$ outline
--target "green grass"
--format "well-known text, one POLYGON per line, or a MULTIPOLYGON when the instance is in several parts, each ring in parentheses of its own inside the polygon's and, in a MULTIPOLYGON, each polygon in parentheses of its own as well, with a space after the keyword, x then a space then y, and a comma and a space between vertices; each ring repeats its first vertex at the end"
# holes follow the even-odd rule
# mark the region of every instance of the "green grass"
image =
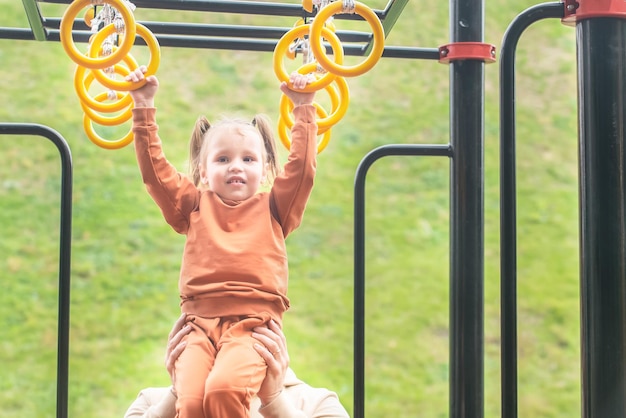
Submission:
MULTIPOLYGON (((53 127, 66 138, 73 152, 74 182, 69 416, 73 417, 108 418, 121 415, 142 387, 169 384, 162 362, 167 333, 179 312, 176 282, 184 239, 169 229, 141 184, 132 147, 112 152, 91 144, 82 130, 82 113, 72 85, 74 65, 58 43, 0 40, 0 122, 36 122, 53 127)), ((575 84, 575 32, 556 21, 541 21, 525 31, 517 51, 519 271, 519 416, 568 417, 580 416, 580 400, 576 121, 576 99, 575 84)), ((293 308, 286 314, 285 325, 293 367, 306 382, 335 389, 350 412, 352 408, 353 183, 356 167, 367 152, 385 143, 448 143, 449 70, 436 62, 383 59, 368 74, 348 80, 352 99, 346 116, 333 130, 331 143, 319 158, 319 173, 303 225, 288 241, 291 274, 290 295, 293 308)), ((394 157, 376 162, 367 177, 366 412, 371 417, 444 417, 448 415, 449 329, 448 242, 448 163, 445 159, 394 157)), ((1 137, 0 142, 0 273, 3 291, 0 295, 0 405, 6 418, 52 416, 55 408, 59 184, 60 171, 56 148, 38 137, 1 137)), ((280 96, 268 53, 161 48, 159 122, 168 158, 184 170, 188 138, 197 115, 268 113, 276 121, 280 96)), ((498 64, 486 66, 485 173, 485 416, 500 416, 499 303, 498 64)), ((389 45, 435 47, 449 42, 448 2, 425 10, 422 2, 409 2, 388 40, 389 45)), ((534 2, 487 1, 485 40, 499 47, 508 22, 534 2)), ((135 11, 139 20, 203 21, 213 23, 291 25, 260 17, 135 11)), ((0 26, 27 27, 26 17, 20 1, 0 0, 0 26)), ((44 4, 47 15, 60 16, 65 7, 44 4)), ((339 20, 342 29, 356 24, 339 20)), ((367 2, 381 8, 387 1, 367 2)), ((123 134, 128 125, 110 134, 123 134)))

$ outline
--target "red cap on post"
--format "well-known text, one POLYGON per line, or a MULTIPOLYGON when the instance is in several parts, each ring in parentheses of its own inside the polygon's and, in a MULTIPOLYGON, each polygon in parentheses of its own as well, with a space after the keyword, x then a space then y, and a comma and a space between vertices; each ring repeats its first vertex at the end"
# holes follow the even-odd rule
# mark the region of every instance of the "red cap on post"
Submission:
POLYGON ((477 42, 459 42, 445 45, 439 47, 440 63, 448 64, 452 61, 457 60, 481 60, 487 63, 492 63, 496 61, 496 48, 494 45, 477 42))

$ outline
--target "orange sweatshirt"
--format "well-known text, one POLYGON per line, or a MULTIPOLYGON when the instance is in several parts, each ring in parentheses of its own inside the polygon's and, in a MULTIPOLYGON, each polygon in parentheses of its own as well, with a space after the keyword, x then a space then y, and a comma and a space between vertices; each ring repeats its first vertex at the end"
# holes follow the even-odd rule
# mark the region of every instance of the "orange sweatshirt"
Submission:
POLYGON ((312 189, 316 166, 316 137, 315 106, 302 104, 293 109, 295 123, 292 129, 292 141, 288 160, 282 173, 276 178, 270 191, 259 193, 243 202, 223 201, 212 191, 198 189, 186 175, 180 173, 165 159, 155 117, 156 108, 133 108, 133 129, 136 154, 144 183, 149 193, 160 208, 166 221, 179 233, 186 235, 179 282, 182 312, 206 317, 243 316, 265 311, 281 323, 282 314, 290 307, 287 295, 288 269, 285 239, 300 223, 312 189))

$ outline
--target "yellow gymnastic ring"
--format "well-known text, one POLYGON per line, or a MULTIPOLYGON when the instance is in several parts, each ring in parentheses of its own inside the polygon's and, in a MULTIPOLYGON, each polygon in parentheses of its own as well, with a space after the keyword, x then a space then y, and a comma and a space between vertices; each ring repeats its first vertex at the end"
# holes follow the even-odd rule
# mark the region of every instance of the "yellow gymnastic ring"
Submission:
POLYGON ((313 0, 302 0, 302 6, 304 10, 310 13, 312 12, 313 8, 313 0))
MULTIPOLYGON (((290 130, 294 124, 294 120, 289 113, 293 108, 293 105, 289 99, 284 95, 282 95, 280 103, 280 115, 281 127, 283 123, 286 130, 290 130)), ((318 116, 321 115, 327 115, 316 120, 316 122, 318 129, 317 134, 319 135, 323 134, 329 130, 333 126, 329 124, 325 124, 324 126, 320 126, 319 122, 323 120, 327 120, 328 114, 319 103, 315 102, 312 103, 316 108, 318 116)), ((336 92, 334 92, 335 96, 335 100, 339 100, 337 98, 336 92)), ((280 140, 285 144, 284 138, 280 140)))
POLYGON ((93 128, 92 122, 90 118, 84 113, 83 120, 83 126, 86 133, 89 139, 95 144, 103 148, 108 149, 119 149, 127 145, 133 141, 134 137, 132 129, 123 137, 118 140, 112 141, 106 140, 102 138, 97 134, 93 128))
MULTIPOLYGON (((325 26, 329 29, 334 32, 336 32, 336 27, 334 23, 335 22, 329 21, 327 22, 325 22, 325 26)), ((301 26, 302 25, 306 24, 305 19, 301 18, 300 18, 294 23, 293 27, 301 26)))
MULTIPOLYGON (((84 67, 77 66, 74 82, 76 91, 81 103, 90 108, 96 111, 107 113, 116 112, 128 106, 132 103, 132 98, 128 92, 122 95, 116 95, 118 99, 114 102, 110 103, 104 103, 101 101, 96 100, 89 95, 87 91, 90 85, 95 79, 92 71, 88 72, 86 78, 84 75, 85 71, 84 67)), ((126 68, 116 63, 115 68, 116 73, 127 75, 130 71, 126 68)))
MULTIPOLYGON (((145 76, 155 75, 160 63, 160 48, 157 40, 153 33, 142 24, 136 23, 136 34, 144 39, 150 51, 150 58, 145 76)), ((130 91, 142 87, 146 83, 145 78, 139 82, 132 82, 124 80, 120 81, 112 79, 105 74, 100 68, 93 71, 96 79, 104 86, 113 90, 120 91, 130 91)), ((97 33, 93 40, 93 44, 89 52, 90 58, 100 53, 101 45, 105 38, 114 32, 114 28, 111 23, 97 33)), ((129 69, 133 70, 137 68, 136 62, 135 67, 129 69)))
MULTIPOLYGON (((288 47, 285 53, 285 54, 287 58, 292 60, 296 58, 296 50, 292 51, 290 47, 288 47)), ((301 18, 299 18, 292 27, 297 27, 306 24, 305 19, 301 18)), ((296 42, 296 39, 299 39, 295 38, 292 42, 296 42)), ((304 38, 300 38, 303 39, 304 41, 304 38)))
POLYGON ((336 27, 333 21, 328 21, 323 25, 326 27, 330 30, 335 33, 336 31, 336 27))
MULTIPOLYGON (((132 98, 129 93, 125 93, 120 99, 112 103, 104 103, 94 99, 88 94, 88 90, 95 77, 91 69, 85 77, 86 68, 77 65, 74 78, 74 86, 80 101, 90 108, 100 112, 109 113, 121 110, 132 103, 132 98)), ((130 72, 129 68, 138 67, 131 55, 126 55, 124 58, 128 68, 124 67, 119 64, 115 64, 114 69, 115 72, 124 76, 130 72)))
MULTIPOLYGON (((84 112, 92 121, 104 126, 114 126, 119 125, 127 121, 132 117, 132 105, 128 106, 126 110, 122 113, 118 115, 110 117, 106 117, 99 114, 87 106, 81 100, 80 104, 84 112)), ((103 92, 97 95, 93 98, 98 101, 102 101, 107 100, 108 92, 103 92)), ((116 92, 116 95, 118 100, 122 98, 122 93, 116 92)))
MULTIPOLYGON (((276 45, 273 56, 273 61, 274 71, 279 80, 288 82, 289 77, 284 67, 283 59, 287 53, 290 43, 296 39, 304 36, 310 32, 310 24, 297 26, 293 28, 283 35, 276 45)), ((340 64, 343 62, 344 52, 338 37, 331 31, 327 28, 323 27, 320 33, 320 37, 322 36, 329 41, 333 50, 335 60, 340 64)), ((299 91, 308 92, 313 92, 321 89, 330 84, 336 78, 335 74, 328 72, 315 81, 309 84, 305 88, 299 91)), ((314 65, 312 68, 316 68, 314 65)))
MULTIPOLYGON (((288 129, 292 128, 294 124, 294 120, 291 114, 294 106, 287 96, 283 94, 279 104, 279 109, 280 117, 283 121, 288 129)), ((339 99, 335 88, 330 85, 325 88, 329 93, 331 100, 331 114, 336 110, 339 103, 339 99)), ((332 125, 325 123, 329 120, 326 118, 324 119, 317 119, 316 122, 318 129, 318 135, 326 132, 332 125)), ((317 102, 313 102, 313 105, 317 108, 322 107, 317 102)))
POLYGON ((309 40, 311 49, 316 59, 323 68, 332 73, 346 77, 351 77, 360 75, 370 70, 375 65, 382 55, 384 48, 384 30, 380 21, 376 14, 368 7, 361 3, 355 0, 355 12, 364 18, 371 26, 373 33, 373 47, 368 57, 362 63, 352 66, 344 66, 340 63, 331 61, 326 55, 325 51, 322 47, 321 40, 325 21, 335 14, 341 12, 344 2, 338 1, 321 8, 310 27, 311 30, 309 40))
POLYGON ((92 26, 92 22, 95 16, 95 7, 89 7, 85 12, 83 18, 84 21, 87 26, 90 27, 92 26))
POLYGON ((94 58, 87 56, 79 51, 74 44, 72 36, 72 29, 74 21, 79 11, 85 7, 92 5, 92 0, 74 0, 66 10, 60 24, 60 41, 67 55, 76 63, 90 69, 99 69, 111 66, 121 60, 130 50, 134 44, 136 33, 136 23, 133 14, 127 5, 121 0, 102 0, 103 2, 111 5, 117 9, 123 18, 125 25, 125 34, 124 41, 114 53, 108 56, 99 58, 94 58))
MULTIPOLYGON (((279 115, 278 122, 278 131, 279 137, 281 141, 287 150, 291 149, 290 148, 291 144, 288 133, 289 129, 286 124, 285 120, 284 120, 279 115)), ((317 145, 317 154, 321 153, 328 144, 330 140, 331 129, 329 129, 323 133, 323 137, 317 145)), ((326 111, 320 106, 316 106, 317 114, 322 118, 327 116, 326 111)))
MULTIPOLYGON (((337 89, 331 84, 324 89, 329 93, 331 104, 331 114, 317 120, 318 134, 324 133, 339 121, 346 113, 349 103, 349 93, 347 83, 343 77, 337 77, 335 80, 337 84, 337 89), (339 90, 339 95, 336 91, 339 90)), ((292 128, 294 121, 291 112, 293 108, 293 103, 283 93, 280 103, 280 115, 288 128, 292 128)))

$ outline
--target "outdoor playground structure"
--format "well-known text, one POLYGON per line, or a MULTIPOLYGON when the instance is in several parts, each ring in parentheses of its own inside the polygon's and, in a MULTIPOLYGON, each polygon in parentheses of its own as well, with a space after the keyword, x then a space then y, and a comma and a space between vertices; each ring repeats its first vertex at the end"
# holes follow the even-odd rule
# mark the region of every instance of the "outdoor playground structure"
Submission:
MULTIPOLYGON (((79 0, 71 3, 60 22, 59 31, 60 41, 67 54, 77 65, 74 77, 74 86, 84 112, 84 128, 89 139, 97 145, 111 150, 127 146, 133 139, 131 131, 118 140, 107 140, 96 133, 92 123, 109 126, 120 124, 130 120, 132 105, 129 90, 143 86, 146 80, 136 84, 115 78, 119 75, 125 76, 139 65, 130 52, 138 36, 148 46, 150 53, 145 76, 156 74, 160 61, 160 52, 158 40, 146 26, 135 21, 133 14, 134 5, 126 0, 107 0, 95 3, 90 0, 79 0), (84 24, 90 28, 92 34, 86 54, 75 45, 72 33, 76 17, 84 11, 84 24), (89 91, 93 81, 98 81, 106 90, 92 96, 89 91), (113 113, 123 111, 110 118, 101 113, 113 113)), ((303 63, 296 71, 316 76, 304 91, 315 91, 324 89, 329 94, 332 107, 329 114, 319 103, 315 103, 318 113, 318 131, 323 137, 318 146, 318 152, 323 151, 330 139, 330 128, 344 116, 349 103, 348 87, 344 77, 355 77, 371 70, 382 55, 385 35, 382 23, 372 9, 359 2, 338 2, 318 1, 315 6, 320 10, 315 19, 307 23, 305 18, 298 19, 293 28, 284 34, 277 43, 274 50, 274 71, 279 81, 289 81, 284 62, 286 58, 294 60, 298 54, 302 55, 303 63), (350 14, 360 16, 369 23, 372 30, 371 50, 362 62, 351 66, 343 64, 343 50, 340 39, 335 35, 334 18, 335 14, 350 14), (328 58, 323 44, 324 40, 330 43, 333 59, 328 58)), ((282 143, 289 149, 290 141, 287 133, 293 124, 293 118, 289 115, 292 107, 284 94, 280 102, 280 116, 278 122, 278 132, 282 143)), ((310 13, 314 2, 304 3, 303 8, 310 13)))
MULTIPOLYGON (((523 12, 511 24, 502 44, 499 61, 501 80, 501 216, 502 252, 502 397, 503 417, 516 416, 516 308, 515 119, 514 60, 517 41, 527 27, 540 19, 553 18, 576 26, 578 50, 578 75, 580 131, 579 135, 580 153, 582 362, 583 412, 585 417, 626 416, 626 400, 622 397, 608 399, 605 394, 616 390, 624 394, 626 338, 624 327, 626 300, 624 289, 625 256, 624 115, 611 109, 624 109, 625 92, 620 88, 624 75, 626 56, 621 47, 626 9, 624 1, 587 1, 544 3, 523 12)), ((366 170, 378 159, 390 155, 423 155, 448 157, 451 165, 450 252, 451 259, 450 366, 450 416, 482 417, 483 366, 482 315, 483 246, 482 157, 484 81, 484 64, 495 59, 494 48, 482 40, 483 14, 481 1, 470 4, 452 1, 450 10, 451 34, 450 44, 436 48, 395 48, 386 44, 381 57, 438 60, 450 64, 450 144, 443 146, 384 146, 365 156, 356 176, 355 195, 355 384, 354 417, 363 416, 364 354, 362 350, 365 326, 362 320, 364 309, 364 187, 366 170)), ((207 26, 191 27, 182 24, 151 31, 162 46, 262 50, 273 51, 277 41, 288 29, 270 34, 262 28, 227 28, 236 42, 215 41, 204 34, 227 29, 207 26), (172 35, 175 26, 181 31, 190 30, 195 36, 172 35)), ((67 348, 63 323, 69 316, 69 236, 71 221, 71 161, 68 150, 65 154, 63 241, 67 247, 61 258, 61 272, 59 349, 58 416, 66 416, 67 348)), ((192 7, 205 11, 217 8, 272 14, 289 13, 295 17, 315 15, 314 11, 304 13, 302 5, 225 1, 169 1, 135 2, 137 7, 183 8, 192 7)), ((60 19, 45 18, 38 13, 37 2, 26 2, 31 29, 20 30, 0 29, 0 38, 60 41, 60 19)), ((55 136, 41 126, 0 124, 0 133, 55 136)), ((392 28, 393 15, 401 12, 403 2, 391 1, 385 10, 376 12, 387 32, 392 28)), ((343 47, 345 54, 367 55, 373 34, 345 34, 357 38, 366 46, 343 47)), ((89 35, 87 30, 76 29, 75 39, 86 39, 89 35)), ((64 140, 50 137, 64 154, 64 140)), ((337 37, 347 43, 338 29, 337 37)))

